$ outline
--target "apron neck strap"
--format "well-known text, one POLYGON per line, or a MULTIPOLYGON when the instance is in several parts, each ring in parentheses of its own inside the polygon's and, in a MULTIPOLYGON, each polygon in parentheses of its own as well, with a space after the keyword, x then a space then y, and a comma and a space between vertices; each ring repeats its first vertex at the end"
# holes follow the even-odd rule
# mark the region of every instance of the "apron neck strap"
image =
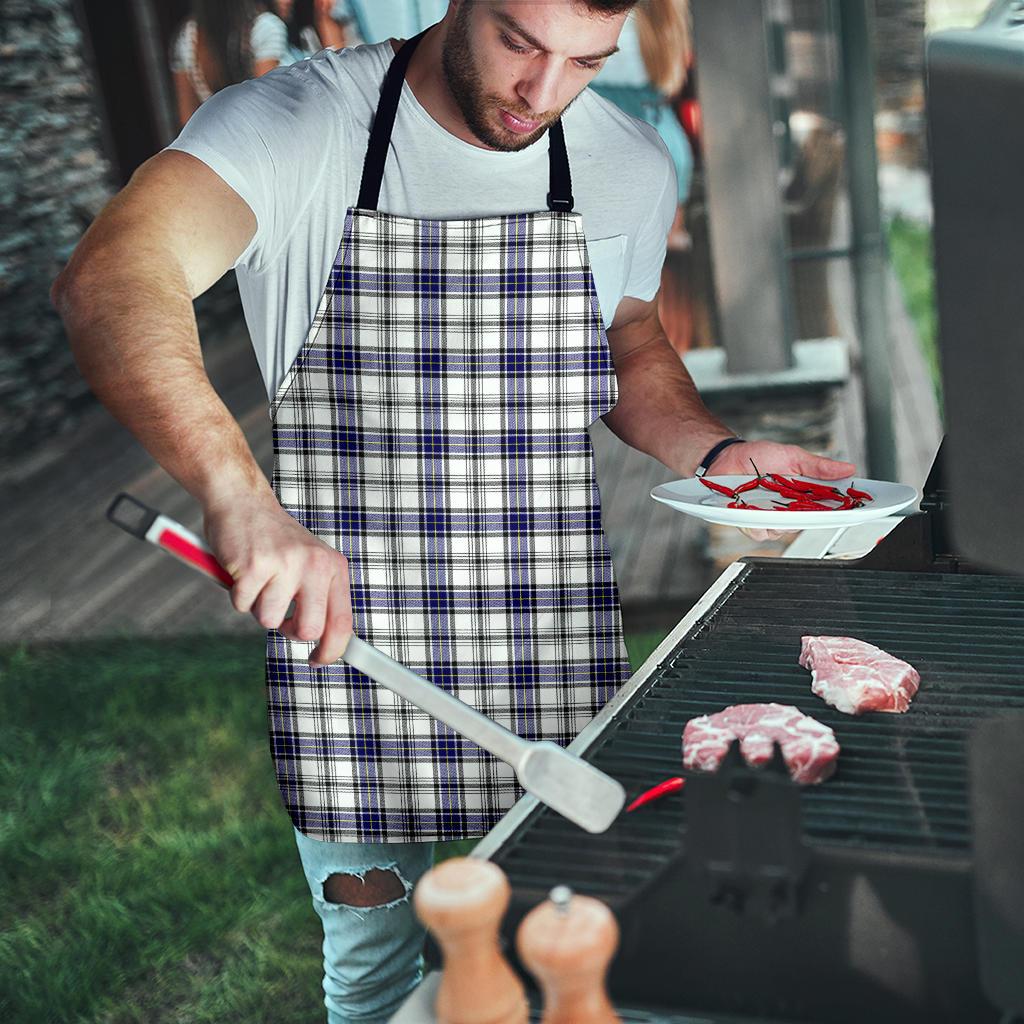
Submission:
POLYGON ((552 123, 548 131, 549 139, 549 191, 547 195, 547 203, 549 210, 557 212, 572 212, 574 201, 571 189, 571 178, 561 118, 552 123))
MULTIPOLYGON (((406 41, 391 61, 382 86, 381 95, 371 130, 363 169, 357 207, 363 210, 377 210, 387 154, 406 72, 415 49, 428 30, 426 29, 406 41)), ((572 212, 573 206, 569 166, 561 120, 552 123, 548 131, 549 141, 549 191, 546 196, 548 209, 555 212, 572 212)))
POLYGON ((376 210, 381 186, 386 159, 406 71, 414 51, 425 34, 426 30, 406 41, 391 61, 382 86, 381 95, 372 125, 365 158, 357 207, 366 210, 376 210))

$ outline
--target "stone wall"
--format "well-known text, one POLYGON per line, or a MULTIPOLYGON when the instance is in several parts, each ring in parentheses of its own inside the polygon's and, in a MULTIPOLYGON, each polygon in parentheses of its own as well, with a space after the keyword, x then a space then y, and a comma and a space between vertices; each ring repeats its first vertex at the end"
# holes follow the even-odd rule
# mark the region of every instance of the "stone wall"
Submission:
POLYGON ((923 100, 923 85, 926 0, 875 0, 875 50, 877 107, 881 110, 918 110, 923 100))
POLYGON ((875 0, 876 132, 879 157, 882 162, 921 168, 927 167, 925 115, 924 61, 926 18, 926 0, 875 0))
POLYGON ((43 438, 72 428, 91 401, 87 386, 76 371, 59 319, 48 301, 49 286, 90 221, 113 192, 109 165, 104 155, 97 107, 80 32, 72 16, 70 0, 1 0, 0 5, 0 299, 0 460, 6 461, 40 443, 43 438))
MULTIPOLYGON (((90 223, 117 188, 102 133, 99 95, 87 61, 85 42, 72 13, 72 0, 0 0, 0 466, 30 454, 47 440, 72 430, 96 402, 74 363, 62 325, 49 300, 49 287, 90 223)), ((238 322, 241 314, 234 274, 228 273, 195 304, 203 344, 215 344, 223 329, 238 322)))

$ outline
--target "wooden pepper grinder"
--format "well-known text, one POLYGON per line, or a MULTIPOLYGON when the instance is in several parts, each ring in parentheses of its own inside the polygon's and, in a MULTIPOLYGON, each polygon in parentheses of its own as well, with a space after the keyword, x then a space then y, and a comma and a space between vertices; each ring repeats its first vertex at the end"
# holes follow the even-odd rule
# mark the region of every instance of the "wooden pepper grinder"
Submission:
POLYGON ((609 1000, 605 985, 605 974, 618 945, 619 929, 614 916, 605 904, 594 898, 574 894, 564 885, 552 890, 549 899, 535 907, 523 920, 517 935, 517 947, 521 960, 537 979, 544 996, 543 1024, 620 1024, 620 1019, 609 1000))
POLYGON ((435 1011, 438 1024, 527 1024, 528 1006, 523 985, 504 958, 499 947, 498 930, 510 898, 510 885, 500 868, 487 861, 470 858, 452 858, 433 868, 422 877, 414 892, 414 907, 419 918, 434 935, 443 953, 443 971, 438 990, 435 1011))

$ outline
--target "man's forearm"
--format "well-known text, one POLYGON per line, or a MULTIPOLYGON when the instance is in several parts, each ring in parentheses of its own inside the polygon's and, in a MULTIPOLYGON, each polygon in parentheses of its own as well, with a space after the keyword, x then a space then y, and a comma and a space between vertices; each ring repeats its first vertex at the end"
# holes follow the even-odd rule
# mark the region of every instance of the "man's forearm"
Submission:
POLYGON ((162 467, 206 507, 244 495, 264 494, 270 489, 238 425, 212 387, 203 365, 193 307, 185 277, 157 259, 138 253, 129 265, 114 252, 95 253, 85 266, 70 266, 54 284, 53 300, 62 316, 77 364, 96 396, 136 437, 162 467))
POLYGON ((690 375, 662 331, 658 330, 643 344, 616 362, 619 396, 617 404, 604 418, 607 425, 626 443, 654 457, 682 476, 691 476, 705 453, 718 441, 734 433, 710 413, 702 401, 690 375))

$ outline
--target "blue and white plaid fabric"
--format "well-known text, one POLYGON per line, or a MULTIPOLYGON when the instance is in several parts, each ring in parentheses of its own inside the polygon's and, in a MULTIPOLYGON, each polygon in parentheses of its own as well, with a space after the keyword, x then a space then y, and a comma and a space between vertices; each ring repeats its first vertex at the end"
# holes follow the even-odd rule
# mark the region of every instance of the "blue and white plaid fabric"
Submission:
MULTIPOLYGON (((350 560, 355 631, 370 643, 522 737, 568 744, 629 676, 611 557, 603 533, 588 425, 616 403, 616 380, 590 271, 580 215, 548 212, 456 221, 423 220, 349 209, 339 253, 314 323, 272 406, 275 463, 272 486, 286 511, 350 560)), ((310 838, 389 842, 460 839, 485 834, 522 794, 511 768, 343 663, 313 670, 306 661, 314 644, 289 641, 271 630, 267 650, 267 685, 272 750, 280 789, 295 826, 310 838)))

